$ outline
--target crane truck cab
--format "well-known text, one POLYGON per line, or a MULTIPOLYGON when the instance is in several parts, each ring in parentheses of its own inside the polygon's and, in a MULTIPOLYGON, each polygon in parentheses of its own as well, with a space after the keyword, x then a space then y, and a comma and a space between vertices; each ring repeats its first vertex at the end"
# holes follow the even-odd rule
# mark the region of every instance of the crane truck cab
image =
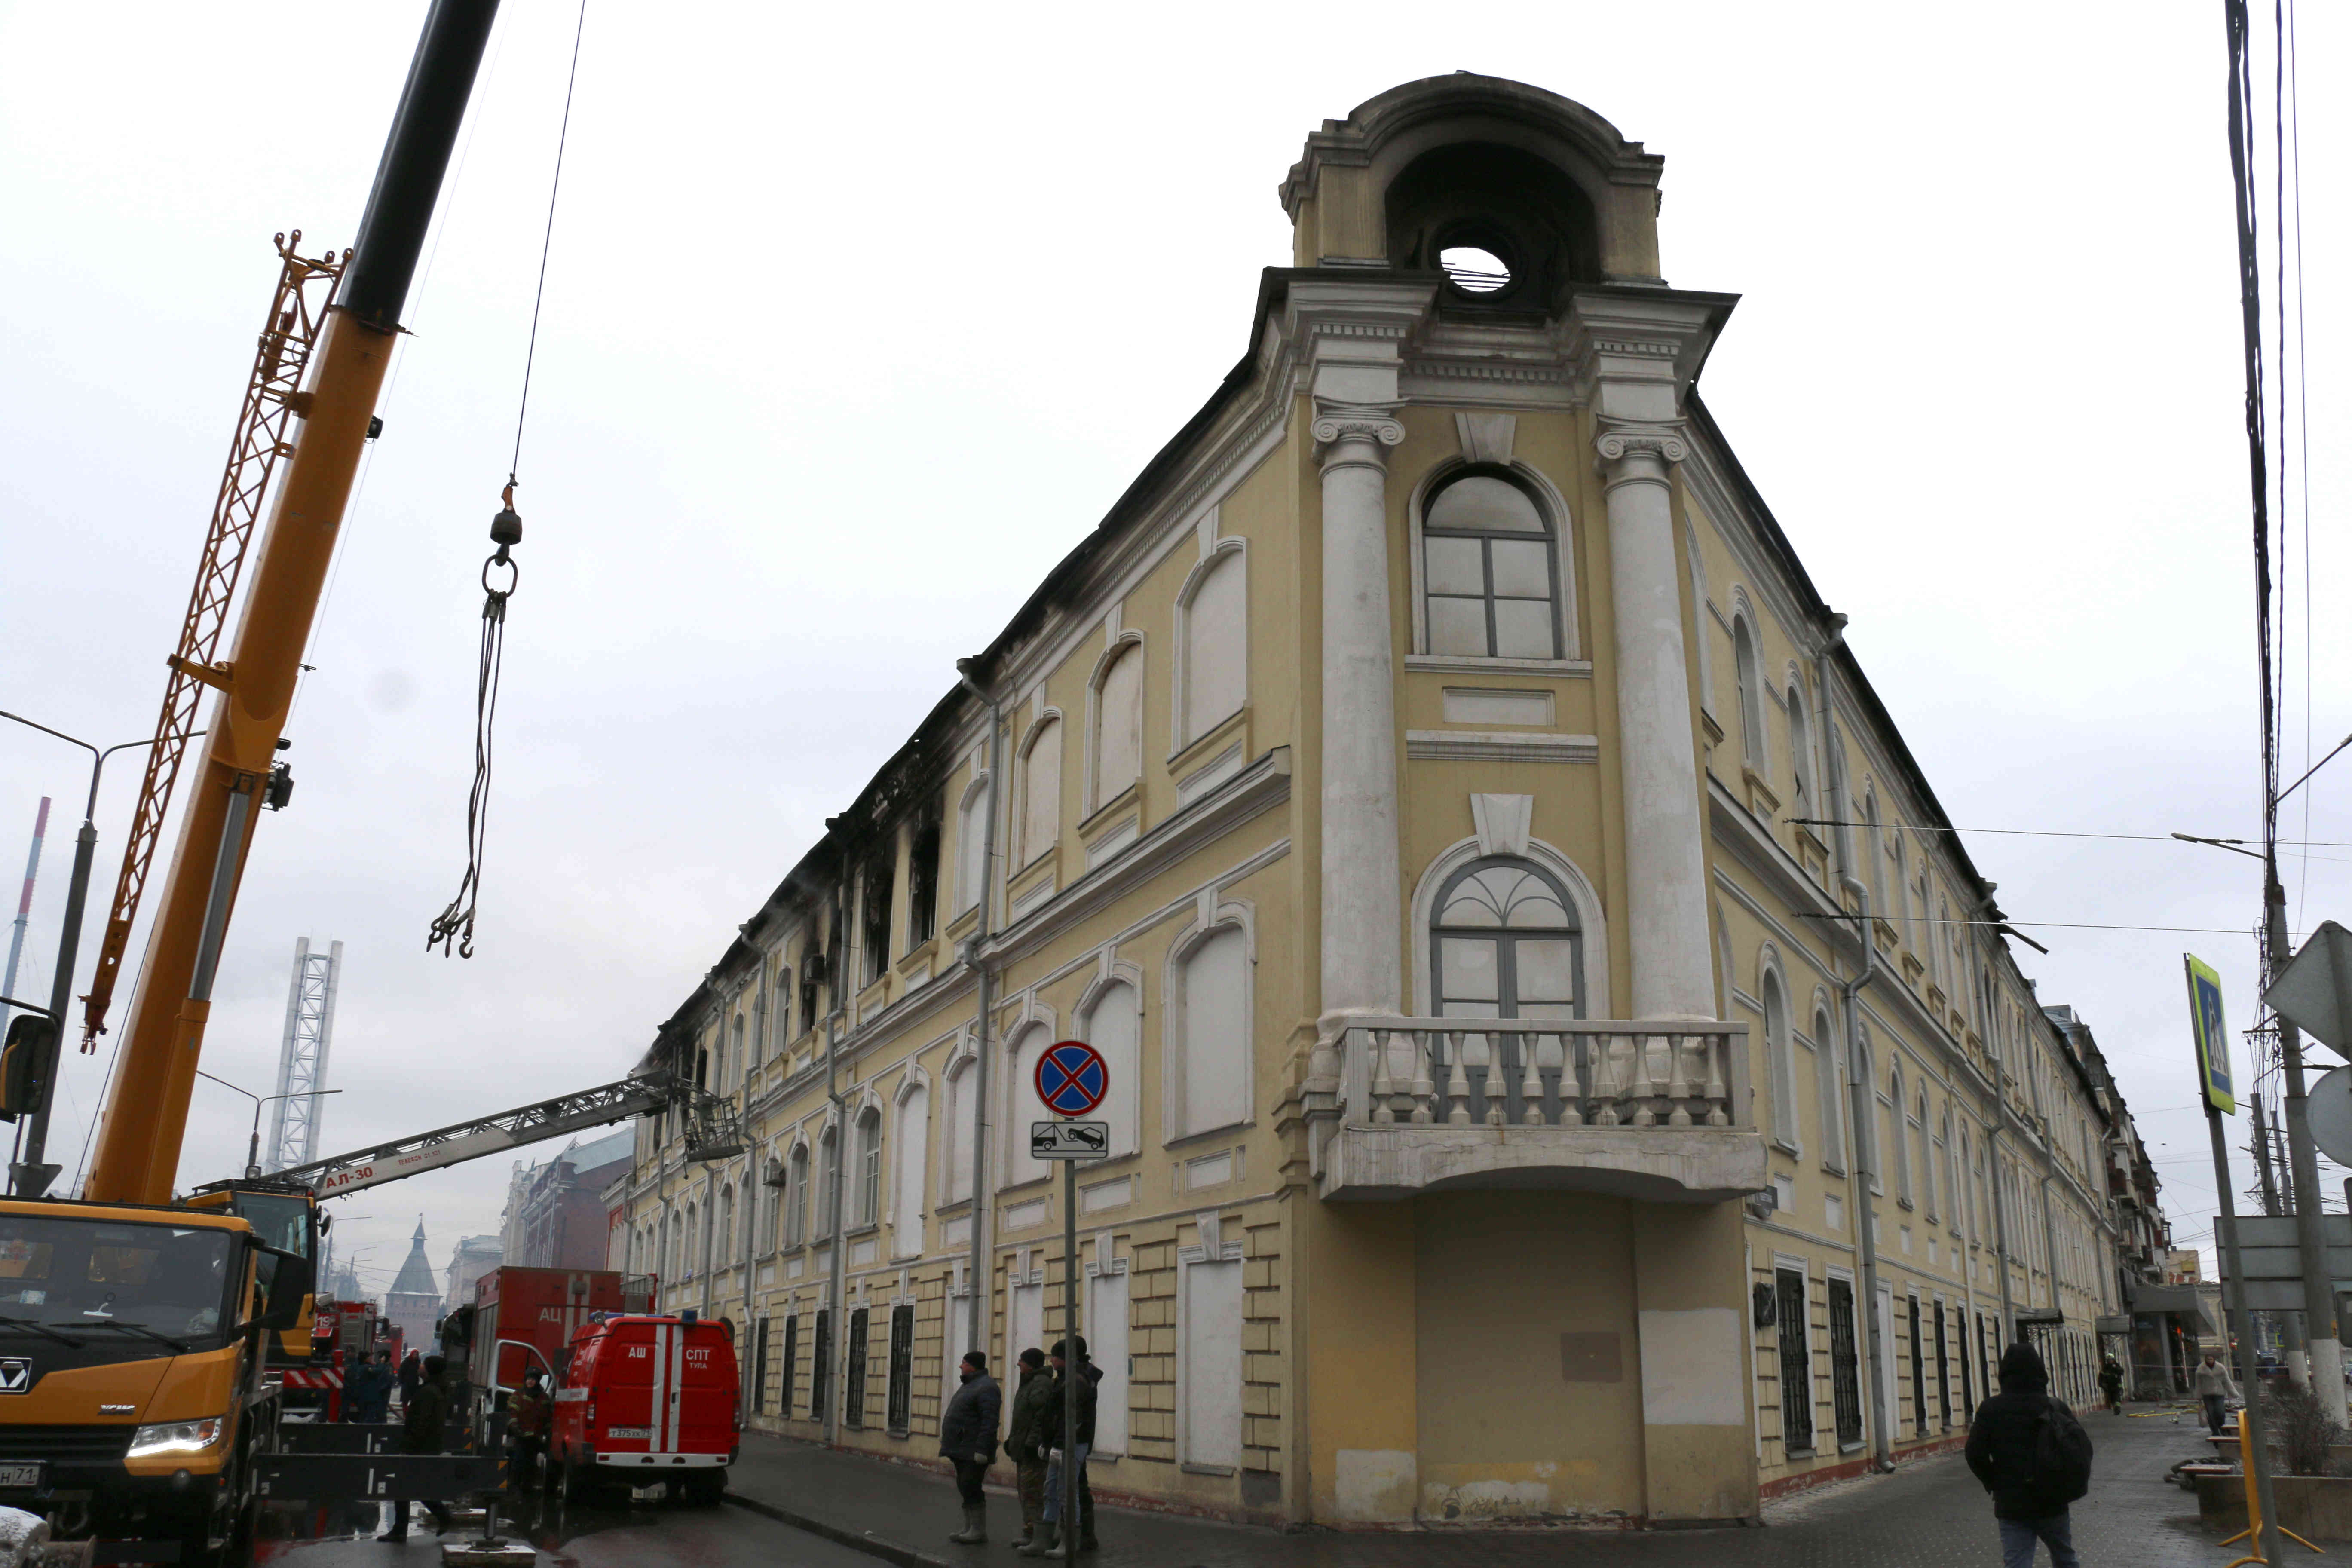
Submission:
POLYGON ((740 1451, 740 1384, 732 1337, 722 1323, 698 1321, 691 1310, 674 1315, 610 1315, 580 1329, 571 1342, 554 1395, 549 1442, 549 1472, 569 1497, 600 1481, 635 1487, 660 1481, 696 1503, 716 1503, 725 1489, 727 1470, 740 1451))
MULTIPOLYGON (((232 1179, 201 1186, 184 1201, 187 1208, 236 1215, 247 1219, 261 1242, 310 1261, 315 1274, 319 1238, 330 1229, 332 1217, 320 1208, 313 1191, 307 1184, 264 1176, 232 1179)), ((273 1370, 313 1365, 315 1301, 305 1300, 298 1321, 269 1339, 267 1364, 273 1370)))
POLYGON ((249 1531, 254 1497, 253 1458, 271 1438, 277 1396, 263 1376, 264 1342, 296 1322, 311 1286, 308 1260, 266 1243, 244 1217, 172 1206, 0 1198, 0 1503, 47 1516, 57 1538, 149 1542, 142 1561, 215 1562, 249 1531))

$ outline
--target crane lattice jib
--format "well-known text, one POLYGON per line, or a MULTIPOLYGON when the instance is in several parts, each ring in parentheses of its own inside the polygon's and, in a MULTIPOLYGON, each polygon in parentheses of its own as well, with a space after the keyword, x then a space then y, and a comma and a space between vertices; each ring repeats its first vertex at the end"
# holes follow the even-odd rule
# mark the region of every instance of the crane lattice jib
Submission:
POLYGON ((243 400, 171 670, 90 989, 85 998, 84 1052, 93 1049, 108 1010, 206 682, 194 672, 212 666, 275 468, 293 448, 288 426, 301 411, 301 381, 348 254, 311 258, 299 255, 300 230, 274 237, 282 264, 243 400))

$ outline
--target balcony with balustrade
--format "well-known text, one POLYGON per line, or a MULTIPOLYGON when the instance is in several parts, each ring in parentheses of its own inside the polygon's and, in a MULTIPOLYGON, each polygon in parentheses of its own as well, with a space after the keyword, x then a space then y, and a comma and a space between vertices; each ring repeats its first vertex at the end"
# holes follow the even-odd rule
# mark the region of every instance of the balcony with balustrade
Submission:
POLYGON ((1665 1202, 1717 1203, 1761 1191, 1768 1184, 1764 1140, 1754 1121, 1743 1023, 1709 1020, 1480 1020, 1364 1016, 1318 1045, 1301 1096, 1314 1179, 1327 1200, 1395 1200, 1434 1190, 1548 1188, 1665 1202))

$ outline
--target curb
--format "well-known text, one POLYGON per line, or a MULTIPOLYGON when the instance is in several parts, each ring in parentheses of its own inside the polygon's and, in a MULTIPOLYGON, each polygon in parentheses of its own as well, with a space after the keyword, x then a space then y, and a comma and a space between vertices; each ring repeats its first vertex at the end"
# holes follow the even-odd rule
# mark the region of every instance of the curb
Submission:
POLYGON ((946 1559, 929 1555, 868 1532, 856 1532, 731 1490, 723 1494, 723 1500, 784 1524, 896 1564, 899 1568, 954 1568, 946 1559))

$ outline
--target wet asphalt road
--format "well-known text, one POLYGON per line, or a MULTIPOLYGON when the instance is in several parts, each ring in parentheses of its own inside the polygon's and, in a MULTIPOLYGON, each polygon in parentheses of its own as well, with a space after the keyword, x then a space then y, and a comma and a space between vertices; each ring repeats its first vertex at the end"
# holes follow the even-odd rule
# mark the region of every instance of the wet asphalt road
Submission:
MULTIPOLYGON (((506 1539, 527 1541, 536 1548, 539 1568, 874 1568, 875 1559, 734 1507, 698 1507, 650 1502, 617 1508, 607 1507, 551 1522, 501 1527, 506 1539)), ((336 1533, 322 1539, 265 1542, 255 1560, 268 1568, 421 1568, 440 1563, 440 1542, 474 1538, 479 1531, 463 1527, 440 1539, 420 1512, 404 1544, 379 1542, 373 1523, 359 1533, 336 1533)), ((329 1529, 354 1530, 362 1520, 323 1521, 329 1529)))

